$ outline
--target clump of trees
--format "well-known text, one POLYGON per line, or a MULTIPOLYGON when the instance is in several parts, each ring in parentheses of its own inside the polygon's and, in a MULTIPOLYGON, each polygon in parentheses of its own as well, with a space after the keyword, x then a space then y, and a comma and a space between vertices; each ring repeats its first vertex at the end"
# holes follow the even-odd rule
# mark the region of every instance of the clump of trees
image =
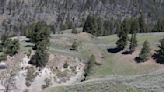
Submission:
POLYGON ((139 25, 137 21, 137 19, 132 19, 133 21, 131 23, 130 29, 131 37, 130 42, 129 49, 131 53, 135 51, 135 49, 137 46, 137 41, 136 34, 139 30, 139 26, 138 28, 139 25))
POLYGON ((20 45, 18 40, 14 39, 15 40, 9 39, 7 39, 4 44, 4 52, 7 54, 11 56, 16 55, 14 54, 18 53, 19 47, 20 49, 19 45, 20 45))
POLYGON ((49 57, 49 55, 47 51, 47 47, 45 43, 47 42, 43 41, 38 43, 37 42, 37 47, 34 55, 32 56, 31 61, 30 63, 35 65, 37 67, 45 67, 48 61, 49 57))
POLYGON ((105 36, 110 35, 116 33, 116 29, 117 29, 119 25, 118 20, 113 19, 109 20, 105 20, 100 17, 99 17, 88 15, 88 16, 84 24, 83 28, 83 32, 87 32, 90 33, 95 36, 105 36))
POLYGON ((141 12, 139 17, 138 18, 134 17, 130 18, 125 18, 123 21, 123 22, 119 20, 112 18, 108 20, 102 19, 104 18, 94 16, 88 15, 88 17, 87 17, 83 27, 83 32, 87 32, 90 33, 95 36, 104 36, 113 34, 118 33, 119 33, 122 27, 120 27, 124 24, 121 23, 125 23, 124 26, 124 29, 125 27, 127 32, 131 32, 131 26, 135 26, 137 27, 133 27, 137 29, 136 33, 142 33, 149 32, 156 30, 158 32, 162 31, 164 22, 161 21, 157 22, 156 26, 160 26, 160 29, 153 28, 155 29, 153 30, 150 27, 148 30, 148 26, 149 26, 145 21, 145 19, 143 13, 141 12))
POLYGON ((30 40, 32 42, 35 44, 34 48, 36 51, 35 50, 35 55, 32 56, 30 63, 35 65, 37 67, 42 67, 46 66, 46 64, 48 61, 48 56, 49 58, 48 51, 47 52, 49 44, 50 30, 51 30, 50 27, 51 26, 49 26, 44 22, 36 22, 38 23, 33 23, 28 29, 26 35, 30 40))
POLYGON ((118 49, 122 50, 126 48, 125 47, 128 45, 128 41, 130 41, 129 50, 130 53, 133 53, 134 52, 136 47, 137 47, 137 41, 136 34, 139 30, 138 25, 139 27, 139 25, 136 19, 134 18, 135 19, 132 18, 130 22, 128 19, 126 19, 122 22, 120 27, 117 33, 118 38, 119 38, 116 43, 118 49), (131 37, 129 40, 129 33, 131 33, 131 37))
POLYGON ((145 41, 143 45, 143 49, 142 47, 141 51, 139 55, 139 62, 144 62, 149 58, 150 54, 150 45, 148 41, 145 41))
POLYGON ((86 20, 83 28, 83 32, 87 32, 93 34, 93 35, 97 35, 97 29, 98 25, 97 24, 96 17, 94 16, 89 15, 86 20))
POLYGON ((9 38, 9 37, 6 33, 5 31, 5 33, 1 35, 0 51, 1 52, 2 52, 1 56, 0 57, 0 61, 5 60, 7 59, 7 55, 13 56, 17 53, 18 53, 19 48, 20 49, 19 45, 20 45, 18 40, 9 38))
POLYGON ((128 21, 124 20, 121 25, 120 29, 117 35, 119 38, 116 43, 117 47, 118 48, 122 50, 123 49, 127 46, 128 42, 128 38, 129 40, 128 35, 128 29, 127 22, 128 21))
POLYGON ((153 32, 164 32, 164 20, 158 20, 154 27, 153 32))
MULTIPOLYGON (((27 32, 26 30, 26 35, 30 40, 32 42, 36 45, 40 42, 44 41, 46 43, 44 44, 49 44, 50 30, 51 30, 50 26, 48 26, 45 22, 41 21, 41 22, 34 23, 28 27, 27 32)), ((35 47, 36 49, 36 46, 35 47)))

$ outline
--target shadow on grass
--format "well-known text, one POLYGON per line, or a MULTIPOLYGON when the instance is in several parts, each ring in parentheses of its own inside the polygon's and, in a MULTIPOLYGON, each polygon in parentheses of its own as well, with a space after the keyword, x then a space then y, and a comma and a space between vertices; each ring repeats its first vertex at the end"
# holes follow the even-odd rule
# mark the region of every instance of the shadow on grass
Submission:
POLYGON ((140 57, 136 57, 135 59, 134 57, 135 62, 138 63, 143 63, 140 57))
POLYGON ((28 39, 26 40, 25 41, 25 42, 30 43, 32 42, 30 41, 32 40, 28 39))
POLYGON ((157 62, 155 63, 164 64, 164 58, 161 58, 160 55, 159 50, 156 50, 156 53, 151 57, 157 62))
POLYGON ((24 47, 33 47, 33 45, 27 45, 24 47))
POLYGON ((106 50, 110 53, 117 53, 123 50, 124 49, 116 48, 110 48, 106 50))
POLYGON ((129 50, 127 50, 121 53, 124 55, 133 54, 134 51, 129 50))

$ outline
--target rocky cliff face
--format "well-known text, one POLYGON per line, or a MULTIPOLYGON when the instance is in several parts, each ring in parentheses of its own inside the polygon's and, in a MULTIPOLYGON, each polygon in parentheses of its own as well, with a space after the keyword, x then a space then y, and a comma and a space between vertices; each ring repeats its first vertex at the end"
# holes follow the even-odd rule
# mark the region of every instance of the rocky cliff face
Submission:
POLYGON ((140 11, 142 11, 147 19, 152 20, 159 18, 162 18, 164 14, 164 0, 0 0, 0 16, 1 30, 17 31, 18 32, 24 30, 24 25, 28 25, 32 23, 34 21, 45 21, 49 24, 53 25, 57 30, 61 24, 69 23, 73 23, 79 26, 83 24, 84 20, 88 14, 92 14, 100 16, 105 19, 115 18, 117 19, 121 19, 125 17, 136 16, 138 15, 140 11))

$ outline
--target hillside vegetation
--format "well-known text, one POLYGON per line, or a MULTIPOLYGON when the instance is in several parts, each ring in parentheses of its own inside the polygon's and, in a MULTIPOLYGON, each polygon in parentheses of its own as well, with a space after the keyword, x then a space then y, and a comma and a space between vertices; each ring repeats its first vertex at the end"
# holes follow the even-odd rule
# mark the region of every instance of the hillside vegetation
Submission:
POLYGON ((96 37, 92 38, 91 39, 90 34, 84 33, 75 34, 75 35, 68 32, 69 30, 64 32, 64 33, 60 35, 56 35, 52 36, 51 40, 53 43, 53 40, 62 39, 62 37, 66 37, 68 41, 66 42, 72 41, 69 39, 77 39, 82 42, 81 43, 79 48, 77 52, 68 51, 69 44, 69 42, 67 46, 64 46, 67 44, 63 42, 64 38, 62 42, 56 43, 50 47, 56 52, 75 56, 76 54, 80 57, 85 60, 90 55, 94 54, 96 57, 96 61, 100 62, 102 64, 100 65, 95 65, 92 70, 88 77, 86 82, 69 85, 59 85, 59 86, 46 89, 44 92, 77 92, 75 91, 82 92, 114 92, 112 91, 119 92, 142 92, 153 91, 157 92, 163 90, 162 80, 163 72, 164 70, 163 65, 157 64, 154 59, 149 59, 147 62, 138 64, 134 59, 135 57, 139 56, 139 52, 142 47, 144 40, 148 40, 150 44, 151 52, 151 54, 156 53, 152 50, 158 50, 159 40, 163 38, 164 34, 164 33, 138 33, 137 35, 138 47, 137 47, 135 52, 131 55, 124 55, 120 53, 122 52, 116 53, 112 53, 108 52, 108 49, 116 47, 115 46, 115 42, 116 42, 118 38, 114 35, 110 36, 96 37), (103 56, 99 56, 100 52, 103 56), (99 53, 95 52, 98 50, 99 53))

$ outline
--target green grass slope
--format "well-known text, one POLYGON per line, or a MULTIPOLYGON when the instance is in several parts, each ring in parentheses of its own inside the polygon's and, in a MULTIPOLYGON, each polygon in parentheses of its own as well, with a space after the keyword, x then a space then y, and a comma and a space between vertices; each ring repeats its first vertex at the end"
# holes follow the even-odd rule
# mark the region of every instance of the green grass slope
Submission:
MULTIPOLYGON (((68 33, 59 34, 51 35, 50 45, 49 49, 51 53, 59 53, 81 58, 84 61, 88 59, 91 54, 95 54, 97 60, 102 60, 102 65, 97 66, 96 64, 93 69, 91 74, 88 77, 88 82, 80 83, 72 85, 65 85, 46 89, 44 92, 146 92, 143 90, 137 88, 140 88, 149 90, 149 88, 153 89, 157 89, 161 88, 159 92, 164 89, 163 84, 164 83, 159 81, 163 80, 163 73, 164 69, 163 65, 157 64, 156 65, 155 61, 151 60, 145 63, 139 64, 137 64, 134 60, 134 59, 139 53, 141 48, 144 41, 147 40, 150 42, 150 46, 152 50, 152 53, 154 53, 153 51, 157 49, 159 44, 159 40, 164 38, 164 33, 141 33, 137 34, 138 45, 137 49, 134 54, 130 55, 123 55, 120 53, 108 53, 107 49, 115 47, 115 43, 118 39, 116 35, 107 36, 99 37, 93 37, 89 34, 86 33, 72 34, 68 32, 68 33), (71 51, 70 48, 75 39, 79 42, 79 46, 78 51, 71 51), (154 74, 154 72, 159 70, 163 70, 163 71, 159 73, 160 77, 156 74, 154 74), (103 60, 99 54, 101 54, 103 53, 104 55, 103 60), (112 76, 124 76, 120 78, 116 78, 112 76), (144 76, 149 74, 153 72, 153 75, 148 76, 144 76), (106 78, 113 79, 111 80, 105 80, 103 79, 106 78), (141 76, 137 78, 133 76, 141 76), (98 78, 101 80, 97 80, 93 80, 98 78), (124 81, 124 79, 128 79, 128 81, 124 81), (119 79, 123 79, 122 80, 118 82, 119 79), (116 80, 112 81, 114 78, 116 80), (131 77, 131 79, 128 78, 131 77), (124 82, 123 84, 121 83, 124 82)), ((21 41, 21 46, 22 50, 26 50, 30 48, 29 47, 25 45, 30 45, 25 42, 25 41, 21 41)), ((153 92, 157 92, 159 91, 155 91, 153 92)))
POLYGON ((117 40, 118 39, 116 35, 100 37, 99 36, 95 42, 98 47, 105 51, 106 51, 106 57, 102 65, 94 67, 93 74, 92 73, 91 78, 98 77, 102 77, 110 75, 135 75, 146 74, 159 69, 163 66, 158 64, 157 64, 153 61, 149 61, 145 63, 139 64, 137 64, 134 60, 135 57, 138 56, 139 52, 140 52, 140 48, 141 48, 144 41, 147 40, 150 42, 150 46, 152 50, 153 53, 152 54, 154 53, 153 50, 157 50, 158 48, 160 39, 163 39, 164 37, 164 33, 140 33, 142 34, 137 34, 137 38, 138 44, 137 50, 134 54, 130 55, 123 55, 120 53, 109 53, 108 54, 107 49, 116 47, 115 46, 115 43, 117 40))
POLYGON ((79 84, 69 85, 71 86, 63 86, 51 88, 44 91, 45 92, 147 92, 144 90, 139 89, 126 86, 119 83, 108 81, 94 81, 96 82, 91 82, 79 84))

